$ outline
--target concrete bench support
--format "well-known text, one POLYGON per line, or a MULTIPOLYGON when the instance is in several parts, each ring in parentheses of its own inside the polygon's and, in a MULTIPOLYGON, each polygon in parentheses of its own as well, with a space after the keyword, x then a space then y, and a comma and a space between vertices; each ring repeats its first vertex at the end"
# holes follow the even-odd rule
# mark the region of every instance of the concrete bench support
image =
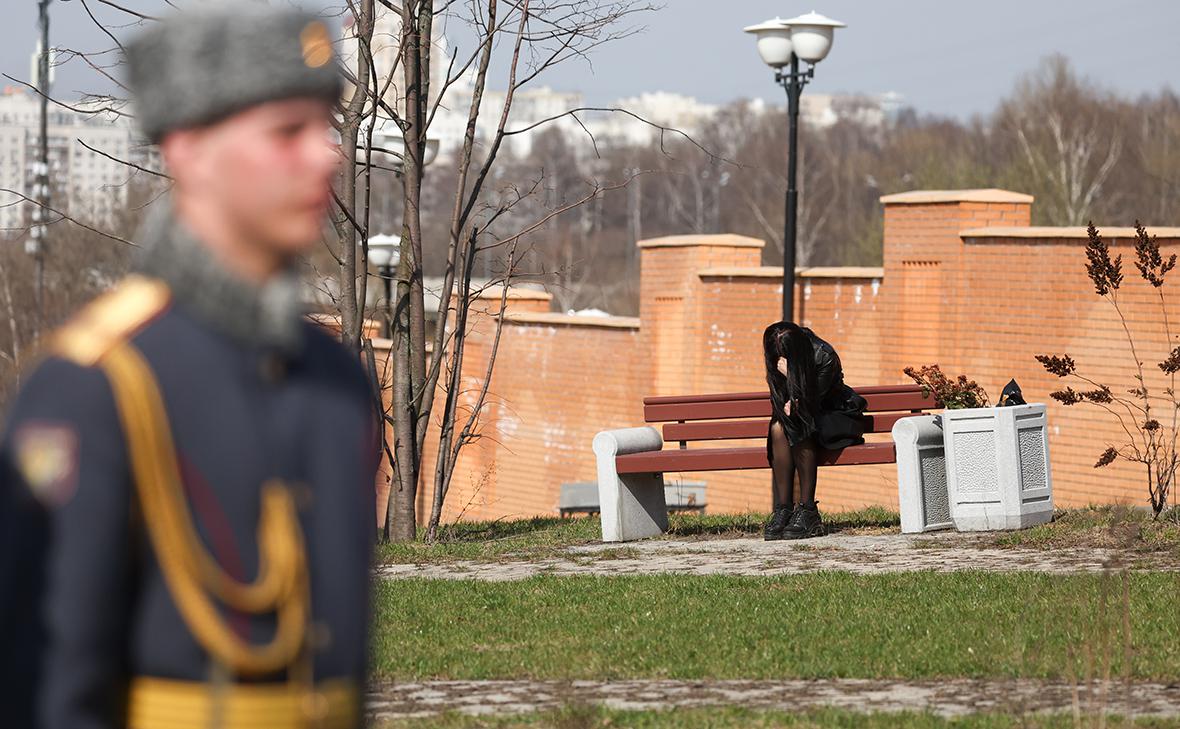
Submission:
POLYGON ((902 418, 892 427, 892 436, 895 443, 902 533, 915 533, 952 528, 954 524, 951 518, 945 459, 943 432, 937 421, 937 416, 926 415, 902 418))
POLYGON ((592 443, 596 459, 603 542, 631 541, 661 534, 668 529, 668 514, 665 498, 662 473, 619 474, 616 469, 615 456, 634 453, 661 450, 663 445, 662 435, 655 427, 646 426, 598 432, 592 443))

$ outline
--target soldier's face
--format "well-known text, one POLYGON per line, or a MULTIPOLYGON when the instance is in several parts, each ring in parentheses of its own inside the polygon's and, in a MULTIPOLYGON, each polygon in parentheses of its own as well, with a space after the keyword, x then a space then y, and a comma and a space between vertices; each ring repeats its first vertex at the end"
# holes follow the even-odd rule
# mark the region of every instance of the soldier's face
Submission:
POLYGON ((275 254, 290 255, 301 253, 318 241, 331 198, 331 184, 340 160, 338 149, 330 143, 331 106, 324 101, 307 97, 259 104, 215 124, 186 133, 196 135, 178 160, 171 160, 178 184, 185 193, 197 194, 218 210, 239 234, 275 254))

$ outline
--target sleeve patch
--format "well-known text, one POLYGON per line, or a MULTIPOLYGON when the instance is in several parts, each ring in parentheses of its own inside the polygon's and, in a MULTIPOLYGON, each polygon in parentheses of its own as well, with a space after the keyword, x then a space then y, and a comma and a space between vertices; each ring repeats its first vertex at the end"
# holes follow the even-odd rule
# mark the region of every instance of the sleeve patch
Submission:
POLYGON ((77 487, 78 473, 78 441, 75 429, 67 424, 38 422, 23 425, 15 432, 13 440, 16 466, 33 495, 46 506, 52 508, 62 506, 72 498, 77 487))

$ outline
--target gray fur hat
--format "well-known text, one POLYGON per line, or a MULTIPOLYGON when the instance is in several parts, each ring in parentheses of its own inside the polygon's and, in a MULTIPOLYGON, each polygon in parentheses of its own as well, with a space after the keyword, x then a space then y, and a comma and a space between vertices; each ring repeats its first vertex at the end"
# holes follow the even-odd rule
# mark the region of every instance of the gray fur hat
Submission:
POLYGON ((240 1, 233 3, 221 2, 176 12, 137 35, 125 46, 129 84, 140 128, 151 142, 159 142, 168 131, 205 125, 262 102, 304 96, 339 99, 343 84, 336 68, 331 35, 326 23, 308 12, 240 1))

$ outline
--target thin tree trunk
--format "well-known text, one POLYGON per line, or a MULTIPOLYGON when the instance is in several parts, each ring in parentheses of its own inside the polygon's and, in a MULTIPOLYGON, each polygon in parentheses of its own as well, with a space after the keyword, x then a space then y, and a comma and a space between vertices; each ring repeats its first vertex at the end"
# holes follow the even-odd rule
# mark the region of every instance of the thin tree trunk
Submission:
MULTIPOLYGON (((371 43, 374 20, 374 0, 359 0, 359 5, 350 4, 356 20, 355 29, 357 39, 356 84, 351 97, 343 110, 343 127, 341 131, 341 148, 345 156, 339 198, 344 209, 332 217, 340 245, 338 276, 339 285, 340 339, 349 349, 359 353, 364 316, 364 300, 358 301, 357 277, 358 263, 357 257, 358 225, 367 227, 367 204, 364 219, 357 215, 357 171, 356 152, 360 126, 371 81, 370 64, 365 55, 371 43)), ((366 148, 371 151, 371 128, 366 148)))
POLYGON ((421 466, 421 456, 427 422, 421 415, 421 405, 432 394, 425 386, 426 359, 420 204, 425 131, 424 124, 428 100, 429 50, 432 7, 430 2, 405 2, 402 6, 402 62, 405 81, 403 139, 403 190, 404 212, 397 280, 397 304, 394 320, 394 370, 393 415, 395 438, 394 484, 390 491, 395 505, 387 517, 385 536, 394 541, 412 541, 417 535, 416 505, 421 466))
POLYGON ((16 386, 20 387, 21 377, 21 355, 19 334, 16 311, 14 304, 7 267, 0 264, 0 280, 3 284, 3 292, 12 345, 11 344, 13 369, 16 379, 16 386))
MULTIPOLYGON (((457 298, 455 329, 456 334, 446 390, 442 421, 440 427, 438 452, 434 477, 434 488, 431 512, 426 535, 427 541, 435 541, 446 493, 448 489, 453 465, 451 453, 458 401, 462 393, 462 367, 469 311, 471 272, 474 264, 477 232, 473 230, 460 261, 458 276, 460 282, 457 298)), ((506 279, 502 299, 506 299, 508 283, 506 279)), ((497 329, 502 325, 502 316, 497 322, 497 329)))

